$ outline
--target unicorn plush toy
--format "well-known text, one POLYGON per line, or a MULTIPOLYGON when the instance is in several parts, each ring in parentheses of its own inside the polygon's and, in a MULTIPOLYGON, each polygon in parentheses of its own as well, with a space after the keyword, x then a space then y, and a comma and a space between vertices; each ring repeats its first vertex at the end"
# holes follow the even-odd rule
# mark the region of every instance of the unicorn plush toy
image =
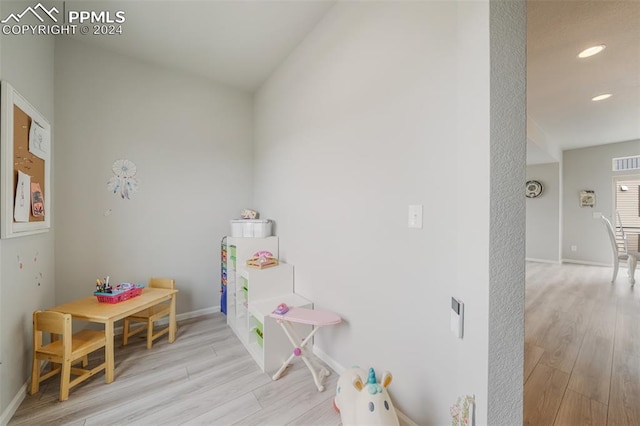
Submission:
POLYGON ((387 389, 392 380, 392 374, 385 371, 381 378, 381 383, 377 382, 374 369, 370 368, 368 374, 363 368, 355 367, 345 371, 340 377, 337 384, 336 395, 334 399, 334 408, 340 413, 343 426, 372 425, 399 426, 399 421, 387 389))

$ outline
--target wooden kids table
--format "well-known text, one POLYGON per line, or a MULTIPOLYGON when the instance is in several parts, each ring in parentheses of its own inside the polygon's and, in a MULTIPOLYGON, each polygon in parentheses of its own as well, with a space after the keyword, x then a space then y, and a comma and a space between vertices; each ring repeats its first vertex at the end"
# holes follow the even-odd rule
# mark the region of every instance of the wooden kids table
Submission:
POLYGON ((175 296, 178 290, 172 289, 148 288, 144 287, 141 295, 118 303, 100 303, 95 296, 85 298, 59 305, 48 309, 58 312, 71 314, 74 319, 82 320, 104 324, 106 337, 105 356, 106 365, 105 372, 105 383, 110 383, 115 379, 114 372, 114 323, 121 319, 162 302, 170 300, 169 331, 169 344, 175 341, 176 330, 175 307, 175 296))

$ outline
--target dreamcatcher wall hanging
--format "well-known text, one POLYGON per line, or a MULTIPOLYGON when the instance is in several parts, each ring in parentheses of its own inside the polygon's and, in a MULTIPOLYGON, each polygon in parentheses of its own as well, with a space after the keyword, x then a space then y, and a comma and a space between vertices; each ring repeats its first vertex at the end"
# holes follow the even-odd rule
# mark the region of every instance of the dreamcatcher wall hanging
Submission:
POLYGON ((114 176, 109 179, 107 186, 109 191, 110 191, 114 194, 120 194, 122 199, 129 199, 138 189, 138 182, 135 176, 137 170, 136 166, 132 161, 124 159, 120 159, 113 162, 112 169, 114 176))

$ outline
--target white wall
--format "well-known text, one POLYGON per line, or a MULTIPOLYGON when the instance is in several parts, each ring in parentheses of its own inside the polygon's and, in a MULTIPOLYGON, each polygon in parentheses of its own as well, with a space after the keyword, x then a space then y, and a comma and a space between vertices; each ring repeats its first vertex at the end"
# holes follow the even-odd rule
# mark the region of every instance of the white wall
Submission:
POLYGON ((527 166, 526 175, 527 180, 537 180, 543 184, 543 193, 539 198, 526 198, 526 257, 530 260, 538 260, 556 262, 560 261, 559 245, 560 237, 560 163, 550 163, 527 166))
MULTIPOLYGON (((5 421, 5 416, 9 416, 8 409, 5 414, 5 408, 9 403, 5 404, 3 397, 3 394, 6 392, 2 383, 4 383, 3 376, 4 367, 3 366, 3 360, 4 356, 3 347, 3 332, 1 324, 0 326, 0 425, 3 425, 5 421)), ((2 317, 2 307, 1 303, 2 297, 2 275, 0 272, 0 320, 2 317)), ((2 38, 0 38, 0 81, 2 78, 2 38)), ((2 245, 0 245, 0 261, 2 258, 2 245)), ((0 4, 0 16, 2 16, 2 4, 0 4)))
MULTIPOLYGON (((333 310, 345 318, 344 325, 320 332, 315 345, 340 365, 372 366, 393 372, 392 394, 398 407, 419 424, 450 423, 449 407, 459 395, 476 394, 479 424, 517 424, 521 419, 522 325, 517 320, 523 297, 524 221, 524 203, 520 192, 513 212, 523 223, 513 234, 510 219, 502 226, 521 249, 520 263, 493 261, 510 278, 508 290, 499 276, 490 295, 490 213, 491 181, 502 183, 490 169, 490 111, 489 3, 401 2, 338 3, 256 95, 255 205, 277 222, 282 258, 295 265, 296 291, 314 301, 316 308, 333 310), (460 297, 467 305, 466 338, 460 342, 449 331, 450 296, 460 297), (505 369, 490 376, 489 317, 497 330, 493 338, 505 337, 505 342, 498 344, 505 369), (407 229, 407 205, 424 204, 424 229, 407 229), (489 302, 502 297, 515 301, 510 321, 498 309, 491 318, 489 302), (504 408, 496 407, 494 415, 487 414, 489 392, 507 396, 504 408)), ((515 1, 515 38, 510 35, 519 49, 514 55, 523 67, 516 69, 522 86, 512 99, 512 110, 494 120, 510 132, 510 114, 519 114, 521 145, 509 134, 515 163, 508 162, 524 179, 524 3, 515 1)), ((497 134, 493 151, 505 141, 504 134, 497 134)), ((506 52, 512 52, 510 43, 497 37, 506 52)), ((507 191, 506 207, 512 207, 514 197, 507 191)))
MULTIPOLYGON (((8 420, 24 395, 23 386, 30 371, 32 311, 52 305, 55 301, 54 280, 54 228, 49 233, 4 240, 0 241, 0 417, 0 425, 8 420)), ((0 78, 7 81, 41 113, 55 129, 54 116, 53 60, 54 50, 53 37, 13 36, 2 35, 2 49, 0 53, 0 78)), ((19 13, 24 7, 24 3, 9 2, 2 5, 1 17, 17 8, 19 13)), ((55 182, 55 169, 52 177, 55 182)), ((52 142, 55 146, 55 137, 52 142)))
POLYGON ((220 239, 229 232, 229 220, 239 216, 239 211, 250 205, 252 172, 252 100, 249 94, 224 87, 207 80, 155 66, 62 37, 56 40, 55 74, 56 144, 56 261, 57 303, 92 294, 96 278, 109 275, 113 281, 146 282, 150 276, 169 276, 175 278, 180 292, 177 299, 177 313, 185 313, 219 306, 220 272, 219 261, 220 239), (136 164, 141 189, 130 200, 122 199, 106 190, 113 160, 127 158, 136 164))
POLYGON ((612 158, 636 155, 640 155, 640 140, 631 141, 572 150, 564 152, 563 172, 564 176, 562 201, 564 210, 563 225, 562 255, 565 260, 606 265, 612 265, 613 261, 611 247, 604 227, 601 221, 593 219, 593 212, 600 212, 611 220, 613 215, 614 205, 613 180, 614 176, 634 174, 634 172, 612 172, 612 158), (596 202, 595 207, 579 207, 579 194, 581 190, 595 190, 596 202), (571 251, 571 245, 577 245, 577 251, 571 251))

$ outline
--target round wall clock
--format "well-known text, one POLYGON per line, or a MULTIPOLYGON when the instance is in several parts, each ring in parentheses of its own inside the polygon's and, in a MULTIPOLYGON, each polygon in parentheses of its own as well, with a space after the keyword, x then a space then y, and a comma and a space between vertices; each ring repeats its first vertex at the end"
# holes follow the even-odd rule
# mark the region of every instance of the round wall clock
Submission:
POLYGON ((538 181, 534 180, 531 180, 526 182, 526 197, 529 198, 534 198, 538 197, 542 194, 543 190, 543 188, 542 184, 538 181))

